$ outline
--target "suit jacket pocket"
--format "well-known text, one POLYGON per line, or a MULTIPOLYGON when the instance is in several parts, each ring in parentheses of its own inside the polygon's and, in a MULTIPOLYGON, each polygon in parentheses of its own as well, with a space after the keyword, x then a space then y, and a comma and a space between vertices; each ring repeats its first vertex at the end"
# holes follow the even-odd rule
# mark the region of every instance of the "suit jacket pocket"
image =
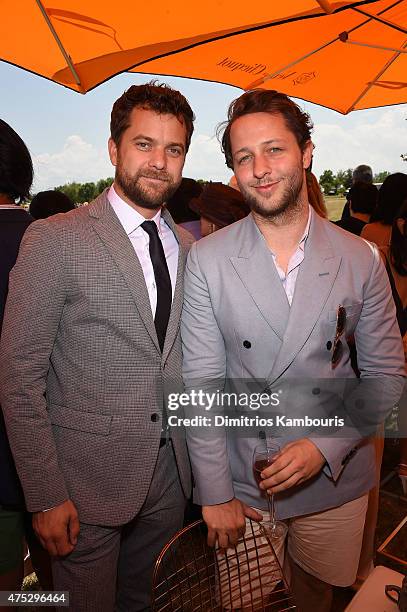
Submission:
POLYGON ((51 424, 56 426, 79 431, 92 433, 102 435, 108 435, 110 432, 112 417, 111 415, 105 415, 90 413, 72 409, 61 405, 51 404, 49 407, 49 413, 51 424))
MULTIPOLYGON (((363 305, 362 301, 357 303, 354 303, 349 305, 343 304, 346 312, 346 319, 349 320, 355 317, 359 317, 362 310, 363 305)), ((328 310, 328 320, 331 322, 336 322, 337 318, 337 310, 328 310)))

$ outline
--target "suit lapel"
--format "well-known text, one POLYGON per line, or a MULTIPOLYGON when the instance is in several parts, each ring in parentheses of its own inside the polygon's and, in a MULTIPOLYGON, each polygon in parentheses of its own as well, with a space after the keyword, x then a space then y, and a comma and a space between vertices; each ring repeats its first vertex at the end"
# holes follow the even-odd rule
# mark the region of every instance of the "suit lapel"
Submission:
POLYGON ((169 321, 168 322, 167 330, 163 350, 163 362, 165 362, 174 343, 178 332, 183 302, 183 281, 185 262, 188 250, 187 249, 179 235, 177 228, 169 212, 164 208, 162 211, 162 216, 173 232, 178 242, 179 246, 177 272, 176 282, 169 321))
POLYGON ((252 298, 263 317, 281 340, 284 336, 290 312, 289 304, 283 287, 274 264, 272 255, 261 233, 258 229, 251 214, 242 221, 242 237, 241 242, 242 246, 238 257, 229 258, 241 281, 252 298))
POLYGON ((327 235, 325 227, 326 222, 321 219, 313 212, 309 234, 305 247, 305 255, 304 260, 300 267, 296 283, 294 295, 282 346, 273 367, 269 379, 271 384, 288 368, 304 345, 312 332, 319 318, 335 282, 341 261, 341 256, 336 256, 327 235))
POLYGON ((142 268, 130 240, 109 202, 106 191, 89 205, 89 214, 94 229, 109 251, 124 279, 135 302, 137 309, 146 329, 159 352, 160 350, 152 314, 150 302, 142 268))

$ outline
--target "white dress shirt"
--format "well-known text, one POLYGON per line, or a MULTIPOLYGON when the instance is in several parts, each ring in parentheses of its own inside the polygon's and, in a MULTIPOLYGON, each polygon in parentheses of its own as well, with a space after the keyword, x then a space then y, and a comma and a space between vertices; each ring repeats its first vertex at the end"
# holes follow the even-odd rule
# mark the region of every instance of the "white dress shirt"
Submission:
POLYGON ((309 212, 307 224, 303 234, 300 240, 297 248, 289 260, 286 274, 277 263, 276 256, 270 248, 273 260, 284 289, 286 293, 289 304, 291 307, 297 278, 300 265, 304 259, 304 250, 306 241, 308 236, 311 219, 311 215, 314 214, 310 205, 309 206, 309 212))
MULTIPOLYGON (((143 272, 150 301, 153 319, 155 315, 157 302, 157 292, 153 267, 150 257, 149 248, 149 236, 143 229, 141 225, 146 219, 122 199, 117 193, 112 185, 109 190, 107 196, 112 207, 130 240, 141 265, 143 272)), ((161 215, 161 210, 150 220, 156 223, 166 259, 172 286, 172 298, 174 293, 177 275, 179 244, 174 234, 161 215)))

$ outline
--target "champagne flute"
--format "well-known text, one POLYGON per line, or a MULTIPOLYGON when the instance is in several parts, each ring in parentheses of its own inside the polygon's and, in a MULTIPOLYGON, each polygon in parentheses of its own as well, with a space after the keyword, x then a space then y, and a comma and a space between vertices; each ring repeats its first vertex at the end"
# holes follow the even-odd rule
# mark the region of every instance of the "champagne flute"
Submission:
MULTIPOLYGON (((280 452, 280 446, 277 442, 264 440, 264 442, 255 446, 253 453, 253 469, 255 478, 258 484, 262 483, 261 473, 264 469, 271 465, 275 460, 280 452)), ((281 521, 277 520, 275 514, 274 497, 274 493, 268 494, 266 490, 270 520, 266 525, 272 539, 284 537, 286 530, 286 525, 281 521)))

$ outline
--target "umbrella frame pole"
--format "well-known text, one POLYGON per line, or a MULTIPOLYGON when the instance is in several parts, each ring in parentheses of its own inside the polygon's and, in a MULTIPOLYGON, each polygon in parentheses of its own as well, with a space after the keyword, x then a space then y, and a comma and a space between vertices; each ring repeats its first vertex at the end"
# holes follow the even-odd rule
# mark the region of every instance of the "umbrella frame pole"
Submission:
MULTIPOLYGON (((284 71, 325 48, 330 45, 339 40, 344 43, 353 44, 370 48, 376 48, 381 50, 390 51, 398 53, 407 53, 407 49, 392 48, 349 40, 349 33, 345 31, 341 33, 334 39, 324 44, 276 71, 272 73, 267 74, 246 86, 245 91, 255 89, 284 71)), ((377 16, 367 13, 360 9, 354 8, 354 10, 364 15, 370 19, 376 20, 386 25, 406 34, 406 30, 392 23, 377 16)), ((322 6, 325 0, 315 0, 322 6)), ((357 26, 356 29, 361 26, 357 26)))
POLYGON ((390 51, 398 53, 407 53, 407 48, 396 48, 388 47, 377 45, 366 43, 349 39, 347 32, 344 32, 339 35, 339 40, 344 43, 376 49, 387 51, 390 51))
POLYGON ((359 8, 355 7, 351 9, 358 13, 362 14, 370 19, 371 19, 396 30, 406 35, 407 31, 405 28, 403 28, 385 19, 378 15, 373 15, 359 8))
POLYGON ((83 90, 80 78, 75 68, 69 55, 65 49, 42 3, 41 0, 35 0, 47 24, 49 29, 53 36, 73 76, 77 85, 83 90))
POLYGON ((346 114, 352 111, 355 107, 358 102, 363 99, 363 98, 371 88, 389 67, 398 57, 399 53, 397 52, 386 64, 374 78, 370 81, 365 89, 356 99, 351 106, 347 109, 346 114))
POLYGON ((333 11, 333 9, 329 1, 327 0, 316 0, 316 1, 319 5, 327 14, 331 14, 333 11))

